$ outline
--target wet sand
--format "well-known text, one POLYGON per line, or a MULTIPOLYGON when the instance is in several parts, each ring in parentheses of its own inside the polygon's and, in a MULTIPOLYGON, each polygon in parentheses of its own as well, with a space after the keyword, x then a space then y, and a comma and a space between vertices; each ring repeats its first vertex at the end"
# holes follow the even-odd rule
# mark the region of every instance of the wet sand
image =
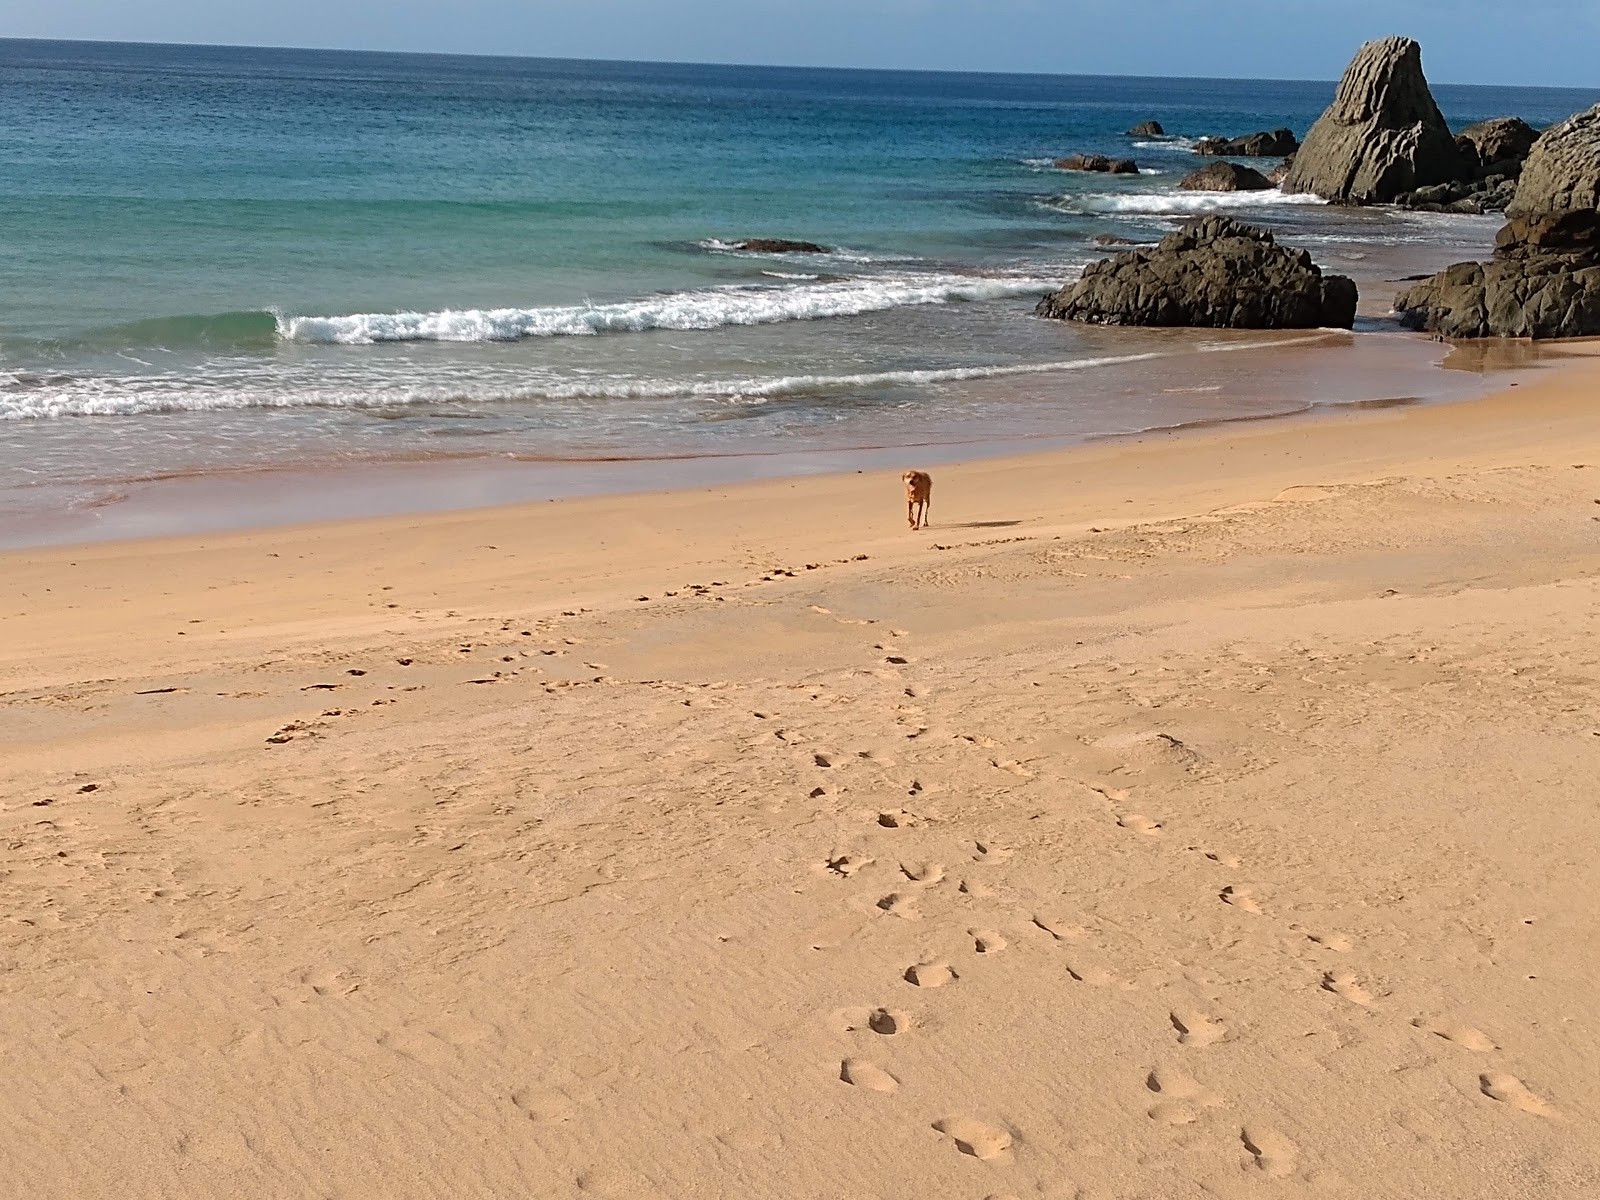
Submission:
POLYGON ((932 530, 908 533, 894 470, 0 554, 1 1040, 8 1050, 0 1172, 29 1197, 402 1196, 1278 1197, 1579 1198, 1600 1190, 1600 944, 1596 612, 1600 607, 1600 369, 1591 346, 1491 399, 1157 434, 936 470, 932 530))

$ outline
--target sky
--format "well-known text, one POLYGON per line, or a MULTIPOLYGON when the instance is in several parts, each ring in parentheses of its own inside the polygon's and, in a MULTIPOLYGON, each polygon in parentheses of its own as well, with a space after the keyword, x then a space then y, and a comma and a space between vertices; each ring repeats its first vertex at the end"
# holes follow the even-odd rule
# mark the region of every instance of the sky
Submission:
POLYGON ((1289 0, 223 0, 0 0, 0 36, 430 51, 563 57, 1085 74, 1335 79, 1364 40, 1399 32, 1423 44, 1426 70, 1433 82, 1600 87, 1600 0, 1289 0))

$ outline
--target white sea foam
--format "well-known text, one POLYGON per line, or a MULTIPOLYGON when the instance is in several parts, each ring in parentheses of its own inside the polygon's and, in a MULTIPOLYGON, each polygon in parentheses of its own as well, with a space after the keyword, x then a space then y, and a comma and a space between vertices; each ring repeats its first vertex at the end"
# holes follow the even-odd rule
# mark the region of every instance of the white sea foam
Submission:
POLYGON ((603 305, 424 312, 369 313, 331 316, 279 316, 278 336, 291 342, 356 345, 403 341, 485 342, 656 330, 688 331, 852 316, 902 307, 993 300, 1030 295, 1060 284, 1058 279, 1004 278, 923 273, 781 287, 735 287, 671 293, 645 299, 603 305))
POLYGON ((766 251, 749 249, 737 242, 730 242, 715 238, 706 238, 694 244, 710 252, 729 256, 760 259, 770 259, 776 257, 791 260, 802 260, 814 262, 823 259, 849 263, 866 264, 882 263, 886 264, 918 261, 913 256, 861 251, 845 247, 833 247, 821 253, 804 251, 766 251))
POLYGON ((1206 342, 1188 349, 1030 363, 911 369, 856 373, 685 380, 611 378, 553 381, 527 386, 329 388, 325 387, 259 388, 204 386, 192 378, 148 377, 138 379, 56 376, 31 382, 0 374, 0 420, 276 409, 329 408, 367 409, 433 405, 515 403, 578 403, 600 401, 695 401, 754 404, 790 396, 819 395, 895 386, 926 386, 1114 367, 1176 357, 1186 353, 1222 353, 1308 344, 1321 340, 1321 333, 1309 333, 1299 337, 1243 342, 1206 342))
POLYGON ((1160 150, 1192 151, 1198 144, 1198 139, 1182 137, 1170 137, 1159 140, 1149 140, 1133 141, 1132 146, 1137 149, 1160 150))
POLYGON ((1196 192, 1162 192, 1113 194, 1095 193, 1054 197, 1040 202, 1043 206, 1060 211, 1077 214, 1141 215, 1158 216, 1201 214, 1220 211, 1288 206, 1320 206, 1328 203, 1319 197, 1307 194, 1290 194, 1274 189, 1270 191, 1222 193, 1196 192))

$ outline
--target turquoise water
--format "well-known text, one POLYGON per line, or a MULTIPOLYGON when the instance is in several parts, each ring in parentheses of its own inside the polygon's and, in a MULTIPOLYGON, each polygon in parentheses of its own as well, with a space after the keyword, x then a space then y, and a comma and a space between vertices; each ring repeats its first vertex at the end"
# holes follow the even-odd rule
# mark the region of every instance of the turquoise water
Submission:
MULTIPOLYGON (((1303 134, 1331 96, 1332 84, 891 73, 0 41, 0 456, 1 499, 11 511, 91 501, 107 481, 186 472, 444 455, 568 458, 727 453, 889 444, 909 426, 933 441, 1044 433, 1075 436, 1167 423, 1173 390, 1127 386, 1148 363, 1236 347, 1241 340, 1071 328, 1031 318, 1032 303, 1094 257, 1096 234, 1152 239, 1198 207, 1229 203, 1306 245, 1327 265, 1374 280, 1481 251, 1493 234, 1493 220, 1341 212, 1272 195, 1207 200, 1171 190, 1195 161, 1186 138, 1289 124, 1303 134), (1057 173, 1047 161, 1075 150, 1135 155, 1147 173, 1128 181, 1057 173), (828 255, 753 255, 728 248, 746 237, 800 237, 828 245, 828 255), (1177 138, 1133 145, 1121 131, 1154 116, 1177 138), (997 384, 1038 376, 1034 390, 997 384)), ((1453 122, 1511 113, 1548 123, 1595 101, 1592 92, 1438 88, 1453 122)))

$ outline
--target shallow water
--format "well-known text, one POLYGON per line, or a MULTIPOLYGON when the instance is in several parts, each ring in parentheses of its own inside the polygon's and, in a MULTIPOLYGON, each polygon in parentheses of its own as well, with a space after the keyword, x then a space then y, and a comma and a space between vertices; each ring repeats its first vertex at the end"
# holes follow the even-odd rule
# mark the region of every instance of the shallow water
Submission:
MULTIPOLYGON (((1269 225, 1366 286, 1365 329, 1380 330, 1394 280, 1485 249, 1496 221, 1337 210, 1275 193, 1207 198, 1174 193, 1175 181, 1196 163, 1186 138, 1289 124, 1302 134, 1331 96, 1332 84, 855 72, 0 41, 9 117, 0 128, 0 254, 0 515, 14 526, 104 499, 127 479, 444 457, 570 460, 824 453, 866 446, 1072 438, 1183 423, 1187 401, 1162 381, 1174 371, 1205 373, 1262 338, 1072 327, 1033 319, 1032 304, 1096 255, 1096 234, 1151 240, 1194 211, 1223 207, 1269 225), (1056 172, 1047 161, 1075 150, 1137 155, 1146 174, 1118 179, 1056 172), (759 255, 731 248, 749 236, 806 238, 827 244, 829 254, 759 255), (1153 116, 1178 137, 1133 144, 1120 131, 1153 116)), ((1594 100, 1581 92, 1439 88, 1440 102, 1456 123, 1506 113, 1552 121, 1594 100)), ((1337 358, 1283 405, 1355 400, 1337 358)), ((1222 416, 1250 410, 1261 386, 1212 393, 1222 416)), ((1361 338, 1344 342, 1352 378, 1363 378, 1361 338)), ((1452 393, 1442 377, 1401 391, 1452 393)))

